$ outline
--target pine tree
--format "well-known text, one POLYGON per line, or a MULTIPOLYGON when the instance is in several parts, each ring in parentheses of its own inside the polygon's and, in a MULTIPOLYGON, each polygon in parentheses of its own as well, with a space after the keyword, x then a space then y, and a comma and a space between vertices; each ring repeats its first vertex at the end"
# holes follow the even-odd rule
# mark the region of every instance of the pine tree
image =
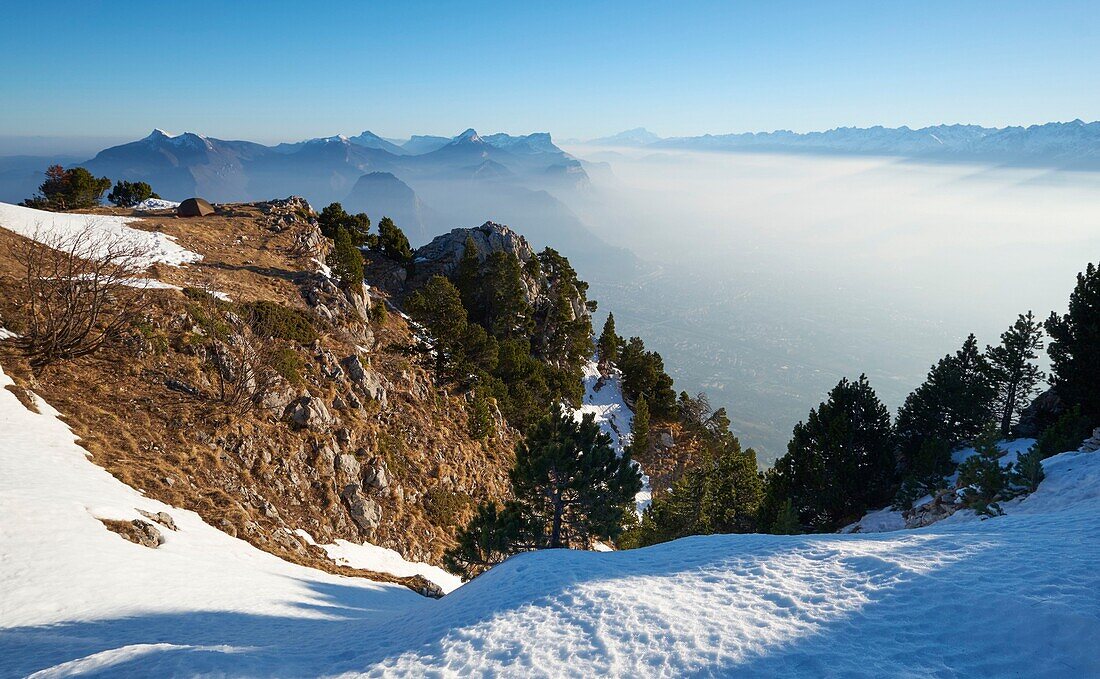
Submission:
POLYGON ((795 509, 791 500, 788 497, 780 506, 775 519, 770 528, 770 533, 778 535, 796 535, 802 533, 802 527, 799 520, 799 514, 795 509))
POLYGON ((457 544, 444 554, 443 562, 446 569, 468 580, 516 553, 537 548, 545 543, 544 536, 538 533, 538 527, 530 522, 522 506, 517 501, 509 501, 502 507, 489 503, 481 504, 472 520, 456 536, 457 544))
POLYGON ((86 168, 80 167, 65 169, 60 165, 54 165, 47 168, 45 181, 39 186, 39 195, 23 202, 30 207, 57 211, 90 208, 100 204, 104 194, 111 188, 111 182, 107 177, 96 178, 86 168))
POLYGON ((413 252, 410 244, 405 234, 389 217, 383 217, 378 224, 378 233, 376 249, 382 252, 386 257, 403 264, 410 264, 413 259, 413 252))
POLYGON ((452 279, 459 292, 464 305, 475 322, 484 322, 484 312, 480 292, 480 269, 481 265, 478 246, 472 237, 467 236, 464 246, 463 254, 454 272, 452 279))
POLYGON ((799 511, 801 523, 819 531, 834 530, 861 515, 869 508, 887 504, 895 490, 895 462, 889 413, 870 386, 864 374, 855 383, 844 379, 830 392, 827 400, 811 411, 806 421, 795 426, 787 454, 777 460, 769 479, 772 511, 777 511, 784 500, 790 500, 799 511))
POLYGON ((119 207, 132 207, 147 199, 154 198, 161 198, 157 194, 153 192, 151 186, 145 182, 132 182, 119 180, 111 191, 107 197, 108 201, 119 207))
POLYGON ((1022 409, 1029 405, 1044 375, 1034 361, 1039 357, 1037 352, 1043 348, 1042 325, 1034 319, 1032 312, 1028 311, 1026 315, 1020 315, 1015 323, 1001 335, 1001 343, 998 347, 987 346, 985 354, 996 389, 995 410, 999 417, 1001 436, 1008 437, 1012 426, 1022 409))
POLYGON ((352 215, 346 212, 340 203, 332 203, 324 208, 318 216, 318 223, 322 233, 325 237, 335 240, 340 230, 348 231, 348 235, 355 246, 374 246, 375 236, 369 233, 371 223, 369 217, 363 213, 352 215))
POLYGON ((648 443, 650 427, 650 415, 647 402, 643 396, 638 399, 635 405, 632 422, 632 428, 630 450, 632 457, 638 457, 644 455, 648 450, 648 443))
POLYGON ((425 285, 410 296, 406 302, 406 309, 413 319, 424 326, 434 341, 435 359, 435 368, 437 379, 444 380, 454 377, 463 362, 462 344, 468 325, 466 313, 457 290, 446 277, 435 275, 425 285))
POLYGON ((491 254, 486 258, 482 280, 482 296, 485 312, 486 329, 498 339, 526 336, 530 335, 533 327, 532 310, 527 300, 520 263, 517 257, 510 253, 499 251, 491 254))
POLYGON ((614 315, 609 312, 597 344, 598 354, 598 358, 601 365, 615 364, 619 358, 619 349, 623 339, 616 334, 614 315))
POLYGON ((961 443, 975 440, 994 418, 993 408, 996 395, 996 390, 988 364, 980 352, 974 335, 970 335, 956 354, 946 356, 930 369, 926 381, 909 395, 898 413, 895 429, 902 459, 903 471, 908 473, 913 464, 913 459, 926 439, 937 439, 952 448, 961 443))
POLYGON ((1093 424, 1100 422, 1100 323, 1100 268, 1090 262, 1084 272, 1078 274, 1076 286, 1070 297, 1068 311, 1064 316, 1053 312, 1044 325, 1050 338, 1048 353, 1051 361, 1052 383, 1059 396, 1070 406, 1079 406, 1082 414, 1093 424))
POLYGON ((637 337, 631 337, 621 351, 619 365, 622 375, 623 386, 628 396, 633 399, 645 397, 650 408, 651 415, 660 419, 670 419, 676 416, 676 398, 671 377, 665 372, 663 360, 657 352, 646 351, 643 341, 637 337))
POLYGON ((345 228, 339 227, 335 234, 332 250, 327 258, 327 262, 333 274, 345 288, 356 289, 364 280, 364 264, 362 255, 357 246, 351 232, 345 228))
POLYGON ((561 409, 556 409, 536 426, 517 448, 516 461, 510 476, 515 497, 534 524, 545 527, 548 548, 587 547, 591 540, 617 538, 633 503, 634 496, 641 488, 640 475, 627 452, 618 457, 611 446, 611 438, 601 431, 592 414, 586 414, 579 422, 561 409))
POLYGON ((483 440, 494 436, 496 430, 488 400, 481 390, 475 390, 468 403, 467 414, 468 432, 471 438, 478 440, 483 440))

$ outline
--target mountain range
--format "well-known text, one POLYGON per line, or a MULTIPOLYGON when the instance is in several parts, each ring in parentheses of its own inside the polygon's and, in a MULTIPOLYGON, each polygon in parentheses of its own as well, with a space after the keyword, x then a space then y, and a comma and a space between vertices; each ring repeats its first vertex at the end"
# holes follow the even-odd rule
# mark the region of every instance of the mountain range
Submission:
POLYGON ((975 125, 939 125, 913 129, 906 126, 895 128, 877 126, 866 128, 842 127, 820 132, 798 133, 787 130, 760 132, 661 138, 642 127, 586 142, 591 145, 717 151, 785 152, 872 155, 890 155, 935 160, 986 161, 1020 165, 1087 170, 1100 169, 1100 122, 1087 123, 1079 119, 1069 122, 1053 122, 1040 125, 994 128, 975 125))
POLYGON ((500 133, 483 136, 471 128, 453 137, 414 136, 399 144, 368 131, 352 137, 338 135, 270 146, 243 140, 225 140, 190 132, 173 134, 157 129, 142 139, 104 149, 90 159, 31 157, 0 158, 0 200, 16 202, 33 194, 48 164, 78 165, 112 180, 146 181, 165 199, 180 200, 197 195, 213 202, 245 202, 300 194, 318 208, 333 202, 346 203, 345 208, 368 213, 374 221, 388 215, 402 227, 416 246, 427 241, 431 234, 457 227, 493 221, 511 224, 538 246, 552 243, 580 261, 634 260, 626 251, 610 247, 591 232, 562 199, 589 189, 589 178, 581 162, 555 145, 547 132, 516 136, 500 133))

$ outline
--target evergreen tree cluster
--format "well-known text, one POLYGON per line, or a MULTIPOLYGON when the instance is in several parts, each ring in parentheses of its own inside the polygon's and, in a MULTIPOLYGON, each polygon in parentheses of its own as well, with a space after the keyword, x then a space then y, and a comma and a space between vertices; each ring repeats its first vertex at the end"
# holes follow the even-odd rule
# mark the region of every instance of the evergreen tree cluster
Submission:
POLYGON ((641 488, 640 474, 628 454, 616 455, 609 436, 601 431, 590 413, 578 421, 562 409, 557 408, 536 424, 517 447, 515 463, 510 473, 513 498, 500 507, 490 502, 480 506, 474 518, 457 536, 457 545, 445 554, 444 562, 448 570, 469 578, 521 551, 552 548, 588 548, 595 540, 615 540, 632 510, 634 496, 641 488))
POLYGON ((406 307, 413 319, 424 325, 433 339, 434 363, 437 380, 493 398, 507 421, 522 431, 530 429, 555 403, 578 403, 583 395, 581 380, 582 367, 591 350, 591 319, 586 311, 593 306, 586 298, 587 284, 579 280, 566 258, 549 248, 523 263, 512 253, 494 252, 483 258, 472 238, 466 240, 464 253, 450 279, 436 275, 406 300, 406 307), (534 289, 541 291, 537 297, 529 293, 534 289))
POLYGON ((87 169, 80 167, 65 169, 60 165, 52 165, 46 171, 46 178, 38 189, 39 194, 24 201, 25 206, 43 210, 60 211, 91 208, 100 204, 104 194, 111 186, 110 180, 105 177, 96 178, 87 169))
POLYGON ((973 444, 978 452, 959 465, 959 483, 964 503, 982 513, 996 514, 1003 500, 1034 490, 1042 478, 1042 459, 1078 446, 1100 420, 1100 269, 1092 263, 1078 277, 1066 315, 1053 314, 1041 325, 1030 311, 1022 315, 1000 336, 1000 344, 980 350, 976 338, 971 334, 957 352, 943 357, 931 368, 924 382, 907 397, 892 426, 887 412, 862 376, 858 382, 843 380, 805 422, 796 426, 787 452, 766 475, 766 490, 759 521, 776 533, 835 530, 893 496, 896 509, 908 509, 917 498, 946 487, 946 477, 953 472, 952 451, 973 444), (1052 388, 1068 407, 1058 420, 1043 431, 1032 449, 1006 466, 996 440, 1010 436, 1022 410, 1032 401, 1045 376, 1036 363, 1044 344, 1043 329, 1048 333, 1052 388))
POLYGON ((133 182, 118 180, 107 197, 108 201, 119 207, 132 207, 150 198, 159 199, 159 195, 154 192, 149 184, 145 182, 133 182))

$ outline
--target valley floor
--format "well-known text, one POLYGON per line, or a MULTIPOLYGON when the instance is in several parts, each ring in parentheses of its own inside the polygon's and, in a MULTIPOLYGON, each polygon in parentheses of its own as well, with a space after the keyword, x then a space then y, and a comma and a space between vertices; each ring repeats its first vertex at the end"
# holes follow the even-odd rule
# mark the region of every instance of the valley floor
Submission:
MULTIPOLYGON (((27 409, 10 389, 0 390, 0 676, 152 676, 508 675, 513 676, 998 676, 1100 677, 1100 454, 1066 453, 1045 461, 1047 477, 1036 493, 1008 508, 1009 515, 983 521, 961 519, 920 530, 861 535, 695 537, 641 550, 608 553, 552 551, 520 555, 438 601, 420 597, 404 587, 336 576, 286 563, 204 524, 197 515, 148 499, 92 464, 50 407, 38 400, 38 414, 27 409), (98 518, 133 520, 139 510, 170 513, 178 527, 157 550, 134 544, 107 530, 98 518)), ((0 371, 0 388, 12 385, 0 371)))

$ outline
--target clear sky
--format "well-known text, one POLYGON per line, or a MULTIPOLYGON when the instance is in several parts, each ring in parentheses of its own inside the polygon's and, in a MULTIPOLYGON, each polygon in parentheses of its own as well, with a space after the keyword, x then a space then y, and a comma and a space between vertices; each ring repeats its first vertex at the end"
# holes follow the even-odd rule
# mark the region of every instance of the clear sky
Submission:
POLYGON ((0 40, 0 135, 83 135, 139 137, 154 127, 267 142, 369 130, 392 138, 421 133, 454 135, 468 126, 483 132, 551 131, 557 138, 599 136, 642 125, 663 136, 782 129, 805 131, 845 125, 918 126, 952 121, 1000 126, 1100 117, 1100 1, 1018 1, 731 2, 340 2, 26 2, 6 0, 1 11, 6 27, 0 40))

